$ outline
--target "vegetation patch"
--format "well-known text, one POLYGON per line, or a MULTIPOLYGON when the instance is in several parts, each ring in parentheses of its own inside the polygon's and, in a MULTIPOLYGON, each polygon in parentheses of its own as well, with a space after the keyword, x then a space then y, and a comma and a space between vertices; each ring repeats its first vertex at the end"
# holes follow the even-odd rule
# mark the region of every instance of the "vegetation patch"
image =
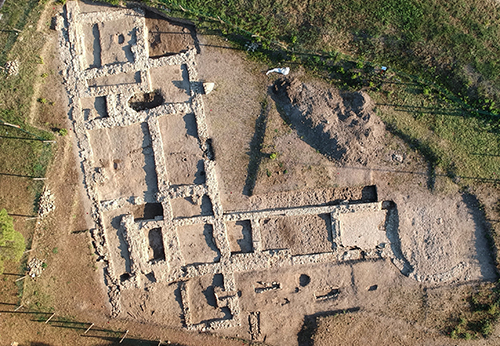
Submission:
POLYGON ((465 340, 475 339, 479 337, 488 337, 493 331, 495 322, 497 322, 500 316, 500 289, 497 283, 497 286, 491 290, 482 290, 476 293, 473 293, 468 300, 469 304, 468 311, 464 311, 458 319, 454 320, 454 325, 450 328, 449 333, 450 337, 454 339, 467 339, 465 340))
POLYGON ((20 260, 25 250, 25 242, 24 238, 22 234, 14 230, 13 221, 12 217, 10 217, 5 209, 1 209, 0 212, 0 274, 2 274, 4 269, 3 262, 6 260, 10 260, 16 262, 20 260))

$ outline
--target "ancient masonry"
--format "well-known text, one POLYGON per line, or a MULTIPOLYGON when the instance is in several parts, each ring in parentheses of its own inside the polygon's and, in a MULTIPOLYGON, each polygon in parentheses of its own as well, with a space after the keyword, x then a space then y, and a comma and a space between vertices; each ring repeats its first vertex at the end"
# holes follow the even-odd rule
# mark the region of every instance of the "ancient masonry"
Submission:
MULTIPOLYGON (((145 275, 153 274, 156 282, 180 282, 185 328, 197 330, 224 328, 241 325, 242 319, 234 273, 246 271, 307 264, 363 259, 394 258, 387 237, 367 248, 346 244, 341 216, 354 213, 385 213, 381 202, 361 204, 295 208, 225 213, 220 200, 216 164, 211 156, 211 151, 203 104, 203 86, 197 78, 195 50, 156 59, 149 58, 144 12, 140 9, 123 9, 110 12, 90 13, 81 13, 77 2, 68 1, 64 16, 57 17, 57 29, 60 34, 60 53, 67 70, 62 71, 69 99, 69 115, 73 123, 83 170, 85 187, 92 204, 92 217, 95 224, 92 234, 96 251, 104 265, 104 274, 114 317, 120 313, 120 291, 132 288, 142 288, 156 283, 144 282, 145 275), (139 123, 147 124, 153 150, 158 189, 155 202, 163 206, 163 215, 150 220, 135 221, 131 214, 123 215, 121 225, 130 253, 131 271, 127 280, 120 279, 121 273, 116 271, 109 251, 120 251, 109 246, 103 213, 125 206, 146 203, 142 197, 127 196, 111 200, 99 200, 98 189, 99 178, 89 138, 92 130, 107 128, 124 127, 139 123), (199 144, 205 153, 204 168, 206 176, 205 183, 196 185, 171 186, 159 124, 159 117, 178 117, 189 113, 195 114, 199 144), (272 217, 285 217, 330 214, 332 247, 330 252, 299 255, 293 255, 289 249, 263 250, 261 238, 261 220, 272 217), (85 68, 90 65, 85 59, 85 47, 82 26, 116 20, 122 18, 133 18, 136 41, 132 47, 133 61, 120 62, 97 67, 85 68), (134 94, 152 92, 149 69, 165 65, 185 65, 189 76, 190 98, 188 102, 178 103, 165 103, 155 108, 138 111, 129 108, 128 101, 134 94), (215 291, 217 306, 230 309, 231 318, 193 324, 190 312, 189 295, 186 283, 189 279, 208 274, 223 274, 223 286, 215 291), (208 224, 213 227, 213 240, 220 253, 219 259, 211 263, 195 264, 186 264, 182 254, 178 234, 178 226, 208 224), (205 195, 209 196, 212 206, 212 214, 207 216, 173 217, 171 199, 191 197, 195 200, 205 195), (231 253, 226 222, 248 220, 251 225, 252 251, 247 253, 231 253), (105 96, 108 116, 91 120, 84 116, 81 98, 105 96), (160 229, 165 251, 164 259, 153 261, 148 260, 148 246, 145 230, 160 229), (140 73, 140 81, 134 84, 123 84, 99 86, 89 86, 89 80, 102 77, 136 72, 140 73)), ((260 334, 259 313, 255 312, 249 316, 253 337, 258 338, 260 334)))

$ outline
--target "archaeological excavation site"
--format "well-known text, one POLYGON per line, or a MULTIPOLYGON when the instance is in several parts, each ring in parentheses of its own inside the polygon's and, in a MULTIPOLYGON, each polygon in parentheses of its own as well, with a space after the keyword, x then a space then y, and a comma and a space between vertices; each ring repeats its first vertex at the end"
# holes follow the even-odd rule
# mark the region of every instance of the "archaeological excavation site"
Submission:
POLYGON ((432 185, 447 192, 440 194, 430 192, 425 160, 388 132, 376 113, 376 105, 365 92, 341 92, 308 77, 303 70, 292 68, 289 76, 269 75, 256 62, 246 62, 243 52, 236 52, 221 38, 199 35, 191 22, 170 18, 145 7, 111 7, 83 1, 69 1, 55 21, 65 90, 68 98, 68 115, 75 141, 75 153, 81 173, 81 186, 88 210, 93 249, 97 257, 110 317, 249 340, 271 345, 300 345, 310 320, 347 311, 382 311, 396 299, 397 290, 425 285, 432 287, 493 279, 497 276, 485 236, 485 225, 473 207, 473 197, 459 192, 443 177, 433 177, 432 185))

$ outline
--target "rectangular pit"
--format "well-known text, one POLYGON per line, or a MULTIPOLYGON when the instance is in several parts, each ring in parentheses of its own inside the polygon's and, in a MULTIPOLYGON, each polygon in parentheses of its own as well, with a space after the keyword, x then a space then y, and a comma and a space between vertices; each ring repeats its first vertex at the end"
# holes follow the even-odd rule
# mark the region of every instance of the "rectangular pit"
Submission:
POLYGON ((226 223, 228 236, 231 250, 232 253, 248 253, 253 252, 252 239, 252 233, 251 224, 249 220, 242 220, 244 221, 228 222, 226 223))
POLYGON ((206 194, 199 199, 193 199, 196 197, 179 198, 171 200, 172 210, 174 218, 183 218, 197 216, 208 216, 213 214, 212 204, 210 199, 206 194))
POLYGON ((110 261, 112 264, 117 280, 122 274, 131 272, 130 256, 126 239, 122 229, 121 230, 120 223, 123 215, 128 212, 128 208, 121 208, 110 211, 103 214, 103 224, 106 231, 106 240, 109 247, 110 261))
POLYGON ((342 214, 337 217, 340 222, 340 243, 345 247, 357 247, 363 249, 368 249, 373 248, 381 244, 388 244, 389 242, 385 230, 385 225, 387 210, 382 210, 378 211, 366 211, 354 213, 342 214))
POLYGON ((85 61, 84 68, 98 68, 102 66, 101 55, 100 33, 98 24, 83 24, 82 27, 83 35, 85 38, 84 43, 85 57, 85 61))
POLYGON ((189 77, 186 65, 167 65, 159 67, 154 67, 150 69, 150 73, 151 85, 153 90, 159 90, 167 103, 181 103, 189 101, 191 96, 190 91, 189 77))
POLYGON ((177 23, 155 13, 148 11, 145 14, 146 19, 145 21, 148 33, 148 38, 149 56, 152 58, 158 58, 176 54, 187 51, 187 50, 195 47, 194 34, 195 36, 195 28, 189 25, 177 23))
POLYGON ((189 298, 189 303, 192 321, 193 324, 217 320, 230 319, 231 315, 229 309, 226 307, 219 307, 214 291, 223 287, 223 274, 217 274, 212 276, 208 275, 195 278, 191 280, 187 283, 187 291, 189 298))
POLYGON ((153 229, 145 230, 145 235, 147 240, 148 246, 148 262, 153 263, 159 261, 165 261, 165 252, 164 248, 162 232, 161 228, 155 228, 153 229))
POLYGON ((124 127, 94 130, 89 132, 89 137, 93 152, 94 164, 100 169, 98 185, 99 200, 109 200, 121 197, 139 196, 145 200, 155 200, 158 191, 155 167, 150 135, 146 123, 124 127))
POLYGON ((84 98, 81 99, 82 110, 84 118, 84 121, 88 121, 96 119, 102 119, 108 117, 107 105, 107 101, 105 96, 96 97, 84 98))
POLYGON ((290 217, 277 217, 261 220, 261 233, 263 250, 281 249, 290 249, 293 254, 323 253, 332 251, 331 226, 330 216, 325 213, 320 215, 310 215, 290 217))
POLYGON ((132 51, 132 46, 136 45, 137 41, 134 19, 134 16, 124 16, 121 20, 98 23, 99 35, 101 51, 101 64, 106 65, 118 63, 134 62, 134 55, 132 51))
POLYGON ((213 236, 213 226, 209 224, 193 224, 195 225, 181 226, 177 228, 181 252, 186 264, 205 263, 217 262, 220 258, 220 254, 219 250, 216 246, 213 236))
POLYGON ((203 153, 199 143, 195 115, 190 113, 185 115, 177 116, 161 117, 159 120, 160 130, 165 150, 165 157, 168 171, 169 179, 172 185, 204 184, 205 180, 203 153))

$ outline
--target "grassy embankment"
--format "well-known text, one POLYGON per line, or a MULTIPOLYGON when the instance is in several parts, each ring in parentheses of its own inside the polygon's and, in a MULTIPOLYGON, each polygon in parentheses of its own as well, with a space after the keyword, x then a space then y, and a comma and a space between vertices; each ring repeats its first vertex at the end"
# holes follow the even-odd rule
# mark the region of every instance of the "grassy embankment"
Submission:
MULTIPOLYGON (((55 144, 42 141, 53 139, 53 135, 35 124, 30 119, 30 112, 35 90, 35 84, 44 78, 38 74, 39 68, 43 61, 39 55, 44 42, 43 37, 36 29, 39 18, 47 1, 35 0, 26 1, 6 1, 0 12, 2 16, 0 23, 0 66, 4 67, 7 61, 19 60, 19 74, 8 76, 4 69, 0 71, 0 208, 6 208, 9 214, 13 215, 15 229, 21 232, 25 237, 29 248, 32 239, 35 221, 29 218, 36 215, 37 209, 36 201, 41 192, 44 181, 31 179, 44 177, 55 144), (3 123, 13 124, 20 127, 7 126, 3 123)), ((22 286, 21 280, 18 286, 22 286)))

